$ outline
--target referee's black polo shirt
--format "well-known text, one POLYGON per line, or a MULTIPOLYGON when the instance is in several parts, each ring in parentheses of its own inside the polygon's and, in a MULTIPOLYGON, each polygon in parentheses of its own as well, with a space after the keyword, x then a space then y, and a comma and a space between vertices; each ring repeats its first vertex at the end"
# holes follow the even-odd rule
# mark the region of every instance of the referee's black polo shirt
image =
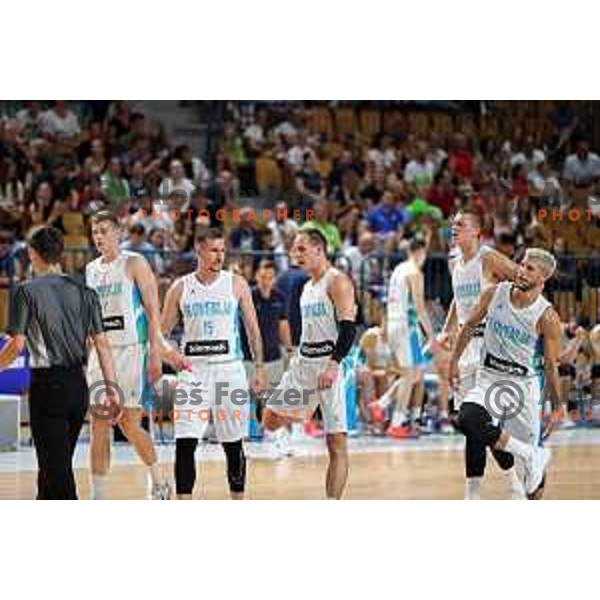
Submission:
POLYGON ((96 292, 69 276, 62 274, 51 274, 36 277, 18 286, 11 305, 8 333, 12 335, 24 335, 30 356, 30 366, 32 370, 59 367, 71 369, 83 368, 87 361, 87 337, 103 332, 101 309, 96 292))

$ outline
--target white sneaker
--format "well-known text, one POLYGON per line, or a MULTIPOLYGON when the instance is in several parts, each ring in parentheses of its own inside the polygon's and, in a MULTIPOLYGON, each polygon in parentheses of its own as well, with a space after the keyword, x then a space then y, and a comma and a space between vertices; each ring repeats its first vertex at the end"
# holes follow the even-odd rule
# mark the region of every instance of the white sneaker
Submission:
POLYGON ((527 498, 526 491, 525 493, 525 488, 521 485, 518 487, 513 486, 511 489, 511 495, 510 499, 513 500, 526 500, 527 498))
POLYGON ((273 457, 276 459, 281 459, 293 456, 293 451, 290 442, 290 435, 286 428, 282 428, 273 433, 273 444, 272 448, 273 452, 273 457))
POLYGON ((540 447, 535 447, 533 453, 531 460, 525 463, 525 490, 528 496, 537 491, 543 481, 547 467, 550 461, 551 453, 549 449, 540 447))
POLYGON ((172 493, 171 487, 169 483, 165 482, 166 483, 159 483, 155 484, 152 488, 151 495, 151 500, 170 500, 172 493))

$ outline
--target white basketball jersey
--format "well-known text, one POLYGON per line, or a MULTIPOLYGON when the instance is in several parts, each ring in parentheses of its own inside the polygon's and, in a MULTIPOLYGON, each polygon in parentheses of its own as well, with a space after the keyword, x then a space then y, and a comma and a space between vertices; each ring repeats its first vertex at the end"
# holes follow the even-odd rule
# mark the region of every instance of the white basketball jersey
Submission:
POLYGON ((498 285, 489 307, 486 322, 483 346, 483 367, 489 370, 502 373, 509 377, 531 377, 537 374, 538 321, 546 309, 551 306, 550 302, 540 295, 531 305, 522 309, 516 309, 511 302, 511 290, 513 286, 513 282, 503 282, 498 285))
POLYGON ((451 260, 451 271, 452 283, 457 317, 459 325, 464 325, 478 303, 482 292, 492 283, 485 278, 483 268, 482 257, 488 250, 485 246, 481 246, 475 256, 466 262, 460 250, 451 260))
POLYGON ((129 258, 138 254, 128 251, 121 251, 118 257, 113 261, 107 264, 101 256, 86 265, 86 284, 97 292, 100 302, 105 330, 111 344, 115 346, 122 346, 147 343, 148 337, 148 320, 144 309, 140 292, 137 286, 127 273, 127 264, 129 258))
POLYGON ((182 353, 193 361, 197 360, 212 363, 228 362, 243 358, 239 330, 239 304, 233 289, 233 274, 223 270, 212 284, 205 285, 200 282, 194 272, 182 278, 183 288, 179 306, 183 317, 183 336, 181 342, 182 353))
POLYGON ((388 331, 400 327, 405 327, 409 325, 415 326, 417 322, 416 308, 410 285, 409 278, 415 275, 422 275, 419 269, 412 261, 408 260, 396 266, 390 279, 387 298, 387 317, 388 331))
POLYGON ((335 268, 330 267, 316 283, 311 279, 305 283, 300 299, 300 304, 302 323, 302 327, 299 351, 301 356, 308 358, 322 358, 332 354, 337 341, 338 333, 335 307, 327 291, 330 278, 338 272, 335 268))

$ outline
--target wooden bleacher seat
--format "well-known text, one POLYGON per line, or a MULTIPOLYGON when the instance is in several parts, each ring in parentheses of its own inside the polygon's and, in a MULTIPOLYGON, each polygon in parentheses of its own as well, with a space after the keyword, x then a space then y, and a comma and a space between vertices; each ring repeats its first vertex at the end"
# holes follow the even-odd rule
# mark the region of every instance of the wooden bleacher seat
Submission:
POLYGON ((375 136, 380 133, 382 126, 381 115, 380 111, 371 109, 365 109, 360 112, 359 119, 360 132, 364 135, 371 136, 375 136))
POLYGON ((72 234, 79 235, 85 233, 85 226, 83 214, 79 212, 66 212, 62 217, 63 224, 65 231, 67 235, 72 234))
POLYGON ((337 133, 342 135, 354 133, 357 129, 356 125, 354 109, 350 107, 339 107, 335 109, 335 129, 337 133))
POLYGON ((269 188, 276 187, 281 187, 282 183, 281 173, 276 161, 271 156, 262 156, 257 159, 255 165, 255 176, 258 190, 263 191, 269 188))

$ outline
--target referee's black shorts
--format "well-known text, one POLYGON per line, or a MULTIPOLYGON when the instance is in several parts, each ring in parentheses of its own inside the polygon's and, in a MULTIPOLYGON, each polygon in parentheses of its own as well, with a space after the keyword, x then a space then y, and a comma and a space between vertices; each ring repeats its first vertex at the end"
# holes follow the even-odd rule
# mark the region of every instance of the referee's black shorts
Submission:
POLYGON ((72 466, 73 453, 88 409, 88 388, 83 368, 50 367, 32 369, 32 374, 29 399, 31 430, 38 461, 38 499, 78 499, 72 466))

